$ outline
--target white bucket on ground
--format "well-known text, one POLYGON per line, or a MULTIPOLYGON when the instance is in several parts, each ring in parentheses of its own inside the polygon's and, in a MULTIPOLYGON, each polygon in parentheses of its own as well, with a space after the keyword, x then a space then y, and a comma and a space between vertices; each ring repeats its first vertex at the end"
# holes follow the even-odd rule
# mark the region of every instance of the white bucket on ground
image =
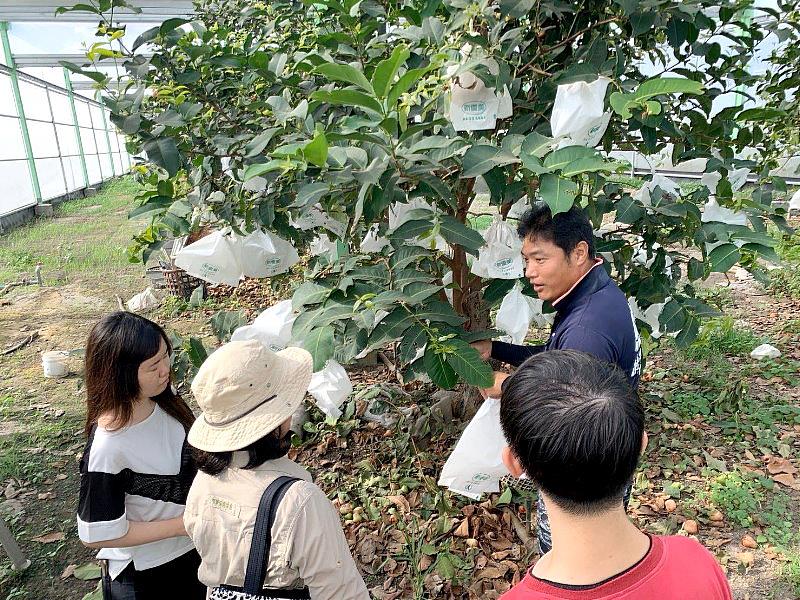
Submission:
POLYGON ((42 354, 42 364, 45 377, 52 378, 57 378, 66 376, 69 371, 68 362, 69 352, 65 351, 50 351, 42 354))

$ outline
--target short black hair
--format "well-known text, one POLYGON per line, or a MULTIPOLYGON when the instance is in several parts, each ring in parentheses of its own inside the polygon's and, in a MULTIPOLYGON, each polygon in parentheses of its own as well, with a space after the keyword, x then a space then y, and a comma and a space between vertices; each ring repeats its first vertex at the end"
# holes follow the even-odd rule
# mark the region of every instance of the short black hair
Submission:
POLYGON ((536 202, 531 209, 525 212, 518 224, 517 233, 521 239, 530 238, 542 238, 553 243, 562 249, 568 257, 580 241, 585 241, 588 246, 588 254, 590 258, 595 258, 595 249, 593 229, 588 218, 579 207, 574 206, 567 211, 553 216, 550 208, 545 202, 536 202))
MULTIPOLYGON (((292 432, 288 431, 285 435, 280 435, 280 427, 240 450, 248 453, 248 462, 242 469, 252 469, 260 466, 268 460, 272 460, 286 456, 291 446, 291 438, 292 432)), ((233 451, 217 452, 209 452, 192 447, 193 456, 198 468, 209 475, 217 475, 230 467, 233 457, 233 451)))
POLYGON ((608 509, 622 502, 624 491, 633 475, 639 460, 644 429, 644 410, 637 393, 619 368, 585 353, 572 350, 554 350, 535 355, 526 360, 502 385, 500 416, 502 427, 508 444, 528 475, 541 490, 564 510, 576 514, 587 514, 608 509))

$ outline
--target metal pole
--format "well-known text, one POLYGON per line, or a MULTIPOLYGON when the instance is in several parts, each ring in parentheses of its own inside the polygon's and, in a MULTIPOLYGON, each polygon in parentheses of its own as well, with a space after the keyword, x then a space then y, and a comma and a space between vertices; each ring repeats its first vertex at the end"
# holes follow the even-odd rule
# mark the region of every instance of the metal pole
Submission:
POLYGON ((30 560, 26 559, 23 554, 12 533, 7 527, 2 519, 0 519, 0 545, 6 552, 11 560, 13 569, 21 571, 29 567, 31 563, 30 560))
POLYGON ((72 86, 69 69, 64 68, 65 87, 67 90, 73 116, 73 119, 78 147, 81 161, 82 170, 84 175, 85 187, 89 188, 89 179, 84 150, 80 133, 80 129, 72 86))
POLYGON ((10 69, 10 79, 23 140, 24 147, 29 168, 30 177, 35 198, 38 204, 42 200, 37 171, 31 143, 23 104, 20 92, 17 70, 11 50, 8 35, 8 23, 4 21, 0 21, 0 38, 2 38, 2 43, 6 64, 10 69))
POLYGON ((102 94, 98 89, 96 97, 101 106, 101 111, 108 152, 108 156, 111 164, 112 172, 112 176, 115 177, 116 173, 111 145, 107 119, 105 114, 106 108, 102 98, 102 94))

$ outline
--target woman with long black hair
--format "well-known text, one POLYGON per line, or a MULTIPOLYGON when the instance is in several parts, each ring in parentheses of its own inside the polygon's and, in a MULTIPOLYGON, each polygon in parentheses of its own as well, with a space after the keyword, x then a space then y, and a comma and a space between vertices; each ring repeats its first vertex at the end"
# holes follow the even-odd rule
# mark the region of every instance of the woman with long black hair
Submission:
POLYGON ((77 520, 80 539, 88 547, 101 549, 97 556, 104 561, 103 593, 106 600, 146 600, 176 597, 201 600, 205 598, 206 588, 196 579, 200 560, 184 528, 183 515, 187 494, 197 470, 186 442, 186 435, 194 420, 192 411, 171 386, 170 345, 167 335, 159 325, 134 313, 116 312, 105 317, 92 328, 86 348, 85 373, 87 397, 86 432, 88 439, 80 465, 81 481, 77 520))

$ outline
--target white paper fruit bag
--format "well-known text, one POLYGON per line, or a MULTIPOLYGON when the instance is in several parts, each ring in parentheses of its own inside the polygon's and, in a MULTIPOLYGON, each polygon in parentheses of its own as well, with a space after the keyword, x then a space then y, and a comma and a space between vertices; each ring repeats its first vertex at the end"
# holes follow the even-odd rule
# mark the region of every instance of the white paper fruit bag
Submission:
POLYGON ((353 390, 352 384, 344 368, 337 361, 329 360, 323 370, 313 374, 311 380, 308 391, 314 398, 317 406, 328 416, 335 419, 341 416, 341 406, 353 390))
POLYGON ((254 277, 258 278, 269 277, 287 272, 291 267, 299 261, 298 253, 290 242, 273 233, 260 230, 256 230, 243 238, 240 243, 240 260, 243 274, 248 277, 254 277))
POLYGON ((480 249, 478 258, 472 265, 471 272, 481 277, 503 279, 517 279, 523 276, 523 265, 521 253, 522 243, 512 226, 497 215, 483 236, 487 244, 480 249))
POLYGON ((599 143, 608 125, 611 115, 610 111, 604 111, 605 94, 611 79, 600 77, 591 83, 583 82, 577 82, 558 86, 553 110, 550 121, 552 135, 558 142, 558 148, 573 145, 579 145, 589 147, 594 147, 599 143))
POLYGON ((239 257, 239 247, 238 240, 231 236, 228 230, 218 230, 182 248, 175 257, 175 265, 185 270, 188 274, 213 284, 219 284, 223 283, 234 287, 238 285, 242 275, 242 270, 239 257))
POLYGON ((232 334, 231 341, 244 341, 257 338, 265 347, 275 352, 285 349, 291 340, 291 331, 296 315, 292 309, 291 300, 283 300, 265 310, 254 320, 252 324, 237 328, 232 334))
POLYGON ((501 454, 506 443, 500 422, 500 399, 487 398, 463 432, 452 453, 444 465, 438 484, 452 491, 476 500, 480 499, 483 493, 498 492, 500 479, 509 473, 502 461, 501 454))

